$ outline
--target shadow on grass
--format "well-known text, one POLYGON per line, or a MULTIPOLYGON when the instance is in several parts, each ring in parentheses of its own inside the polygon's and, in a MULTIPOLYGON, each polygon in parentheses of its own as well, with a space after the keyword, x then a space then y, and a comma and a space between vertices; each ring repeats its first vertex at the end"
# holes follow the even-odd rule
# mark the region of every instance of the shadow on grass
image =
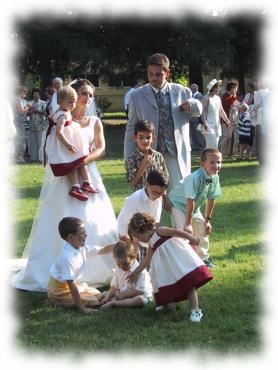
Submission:
POLYGON ((213 223, 215 226, 214 232, 220 233, 235 234, 242 232, 249 233, 253 231, 257 233, 260 232, 261 223, 262 219, 262 207, 256 199, 245 201, 236 201, 216 204, 213 216, 213 223))
POLYGON ((38 199, 40 195, 41 189, 41 185, 40 183, 36 186, 30 186, 17 188, 16 193, 16 197, 22 199, 29 199, 33 198, 34 199, 38 199))
POLYGON ((222 167, 221 171, 219 175, 220 179, 221 187, 235 186, 243 184, 248 184, 252 183, 253 184, 260 183, 261 180, 260 169, 258 165, 253 165, 249 164, 251 165, 240 165, 236 166, 222 167))
POLYGON ((44 307, 43 302, 46 298, 47 300, 47 294, 45 293, 32 292, 24 290, 14 289, 13 290, 13 299, 16 306, 16 311, 15 313, 20 315, 22 318, 34 310, 44 307))
POLYGON ((254 244, 235 246, 233 245, 224 252, 226 253, 220 256, 214 256, 213 259, 215 262, 218 261, 222 261, 226 260, 231 261, 236 261, 245 257, 247 259, 252 256, 254 257, 255 256, 260 257, 265 255, 265 250, 263 249, 263 245, 259 243, 255 244, 254 244))

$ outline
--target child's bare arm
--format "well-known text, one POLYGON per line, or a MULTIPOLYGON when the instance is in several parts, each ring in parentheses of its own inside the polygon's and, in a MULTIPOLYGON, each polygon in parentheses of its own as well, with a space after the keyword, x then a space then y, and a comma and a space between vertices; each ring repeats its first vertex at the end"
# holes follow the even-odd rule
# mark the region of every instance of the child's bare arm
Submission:
POLYGON ((185 200, 186 204, 187 204, 186 208, 185 219, 184 231, 185 231, 192 234, 193 232, 191 221, 192 219, 192 214, 195 206, 195 202, 194 199, 188 198, 186 199, 185 200))
POLYGON ((173 206, 170 200, 169 199, 168 195, 165 192, 162 197, 163 197, 163 207, 165 211, 170 212, 171 212, 171 210, 173 206))
POLYGON ((224 110, 222 106, 221 104, 219 114, 220 116, 227 125, 227 126, 231 126, 231 123, 224 110))
POLYGON ((111 286, 105 297, 101 300, 101 304, 104 304, 110 301, 115 295, 117 290, 116 289, 114 286, 111 286))
POLYGON ((186 231, 175 229, 167 227, 160 227, 157 229, 157 233, 161 236, 182 237, 180 238, 188 239, 190 242, 191 243, 195 245, 198 245, 200 241, 200 239, 192 234, 186 231))
POLYGON ((67 280, 67 283, 71 293, 72 297, 74 303, 80 311, 84 313, 88 313, 96 311, 96 310, 89 308, 85 307, 82 302, 77 286, 73 280, 67 280))
POLYGON ((129 274, 128 273, 127 279, 126 277, 127 282, 132 283, 136 281, 137 280, 137 276, 148 266, 149 266, 153 255, 153 251, 151 247, 149 247, 146 255, 139 265, 134 271, 129 274))
POLYGON ((211 223, 210 223, 213 211, 215 204, 215 199, 208 199, 207 202, 205 213, 205 228, 207 235, 211 233, 212 230, 211 223))
POLYGON ((113 243, 105 246, 101 249, 100 250, 98 254, 101 255, 105 255, 109 254, 113 252, 113 248, 116 243, 113 243))

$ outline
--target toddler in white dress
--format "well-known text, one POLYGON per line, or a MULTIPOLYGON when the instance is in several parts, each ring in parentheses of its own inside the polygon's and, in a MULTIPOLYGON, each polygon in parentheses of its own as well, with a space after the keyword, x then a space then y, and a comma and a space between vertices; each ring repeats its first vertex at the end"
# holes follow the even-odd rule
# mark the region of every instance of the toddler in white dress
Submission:
POLYGON ((79 168, 78 167, 83 160, 89 153, 89 148, 86 140, 84 139, 80 125, 76 122, 72 121, 71 112, 76 107, 77 93, 72 87, 67 86, 59 89, 57 96, 59 107, 50 120, 50 132, 46 142, 46 154, 54 176, 68 176, 72 186, 69 195, 82 201, 88 200, 88 196, 84 193, 95 193, 98 191, 92 187, 89 176, 88 170, 86 164, 79 168), (79 173, 83 180, 81 188, 78 180, 79 173))

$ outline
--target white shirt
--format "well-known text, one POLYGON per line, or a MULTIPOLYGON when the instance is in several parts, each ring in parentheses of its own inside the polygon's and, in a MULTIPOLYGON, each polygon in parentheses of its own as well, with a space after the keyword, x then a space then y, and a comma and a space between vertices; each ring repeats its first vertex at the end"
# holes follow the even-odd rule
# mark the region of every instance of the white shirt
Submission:
POLYGON ((50 273, 53 278, 60 281, 73 280, 78 280, 79 276, 83 273, 85 263, 88 257, 91 256, 98 255, 101 248, 98 246, 91 246, 87 245, 79 248, 75 248, 67 242, 65 242, 60 253, 57 258, 55 262, 50 269, 50 273))
POLYGON ((123 291, 134 289, 140 291, 142 291, 142 293, 146 297, 152 297, 152 293, 153 291, 150 279, 150 276, 146 269, 145 269, 139 274, 136 282, 132 283, 127 283, 126 278, 129 273, 134 271, 139 265, 138 261, 136 259, 135 261, 132 265, 129 271, 125 271, 119 268, 113 269, 113 275, 112 280, 110 286, 112 286, 117 289, 118 289, 122 292, 123 291))
POLYGON ((143 213, 147 213, 153 216, 158 224, 161 218, 162 206, 162 197, 159 198, 153 201, 148 197, 146 193, 145 188, 138 190, 131 195, 125 199, 123 207, 117 219, 118 234, 123 235, 128 235, 128 225, 130 220, 134 214, 138 212, 143 213))

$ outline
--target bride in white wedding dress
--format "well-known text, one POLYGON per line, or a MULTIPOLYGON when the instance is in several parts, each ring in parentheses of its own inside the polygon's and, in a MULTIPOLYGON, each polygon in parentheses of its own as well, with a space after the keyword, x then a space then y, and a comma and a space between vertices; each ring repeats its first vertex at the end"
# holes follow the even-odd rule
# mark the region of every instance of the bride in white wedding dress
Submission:
MULTIPOLYGON (((103 155, 105 148, 105 142, 102 123, 96 116, 86 116, 85 112, 93 98, 94 87, 88 80, 78 79, 71 85, 78 93, 77 105, 72 114, 74 121, 80 124, 85 139, 89 145, 93 142, 95 148, 82 163, 87 164, 92 183, 100 192, 95 194, 89 194, 89 201, 82 202, 69 196, 70 184, 67 177, 55 177, 48 163, 45 169, 45 174, 38 207, 28 241, 23 254, 23 259, 27 258, 26 266, 12 276, 11 286, 20 289, 45 292, 50 275, 49 270, 59 253, 63 243, 58 232, 58 223, 63 217, 72 216, 80 218, 85 224, 87 235, 86 243, 103 246, 118 241, 116 218, 112 206, 95 163, 95 161, 103 155)), ((109 284, 112 276, 112 268, 115 266, 111 255, 93 257, 89 259, 81 281, 97 286, 109 284)))

